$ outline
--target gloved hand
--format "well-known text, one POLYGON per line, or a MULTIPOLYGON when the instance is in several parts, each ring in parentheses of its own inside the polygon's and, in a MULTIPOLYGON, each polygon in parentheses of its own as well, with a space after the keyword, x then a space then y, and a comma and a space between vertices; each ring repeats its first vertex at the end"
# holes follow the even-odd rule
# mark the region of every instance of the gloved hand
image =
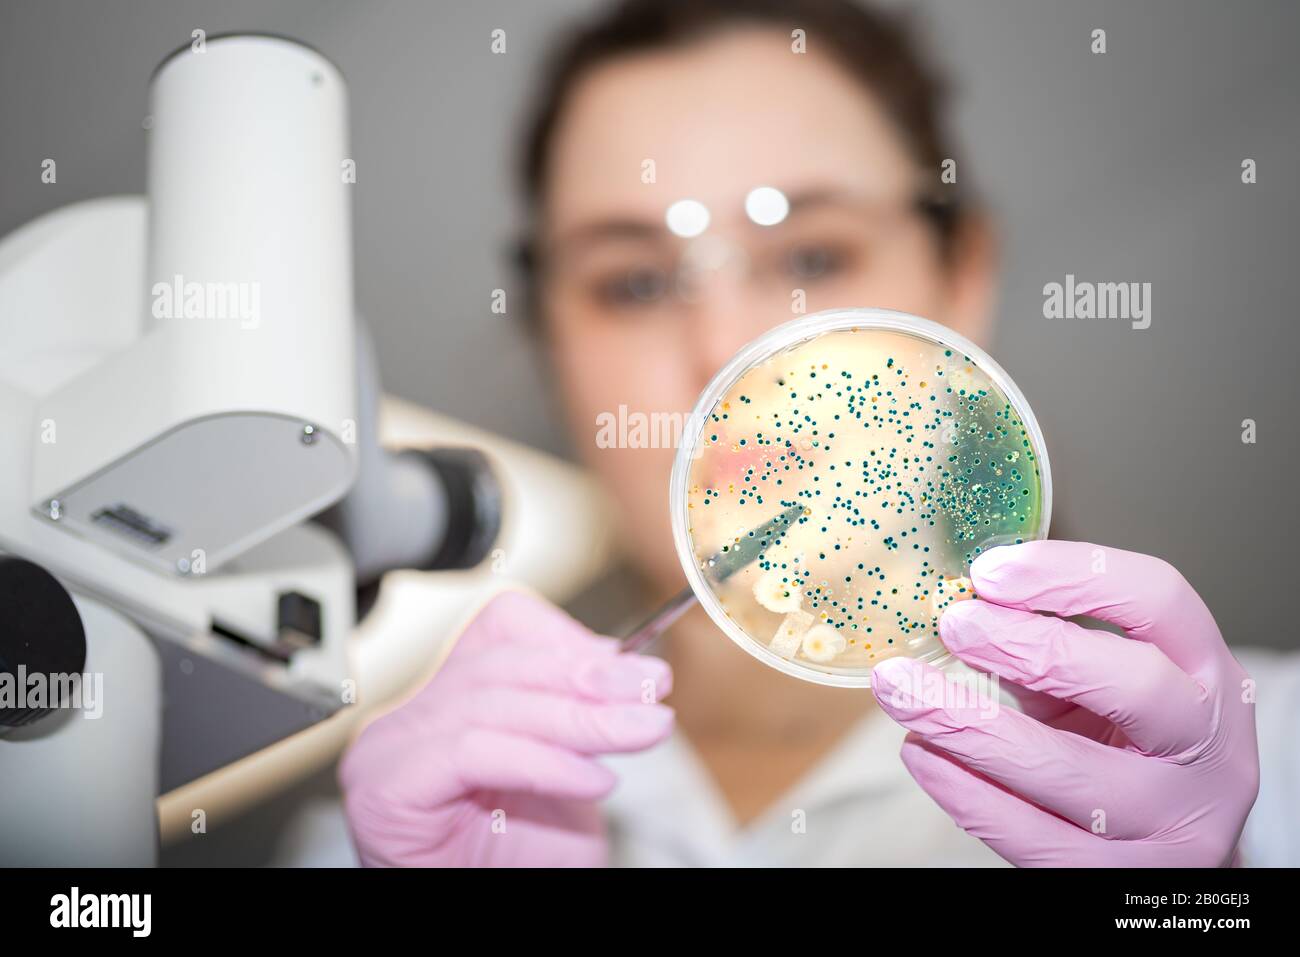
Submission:
POLYGON ((643 750, 666 738, 672 728, 673 710, 656 702, 671 691, 671 668, 659 658, 618 653, 619 641, 595 635, 556 608, 523 593, 507 592, 495 597, 472 621, 435 677, 412 699, 368 726, 342 761, 339 774, 349 826, 364 866, 599 866, 606 863, 607 847, 596 801, 613 789, 615 775, 592 758, 598 754, 643 750))
POLYGON ((1176 570, 1157 558, 1077 542, 1039 541, 991 549, 972 564, 971 577, 979 599, 952 604, 940 620, 941 637, 952 653, 976 669, 996 675, 1024 707, 1024 714, 1003 706, 991 718, 979 705, 942 693, 943 679, 928 678, 936 669, 916 661, 890 658, 873 669, 873 689, 884 710, 909 730, 901 755, 913 777, 959 825, 1013 864, 1065 866, 1222 866, 1231 863, 1243 825, 1257 795, 1259 777, 1252 683, 1230 653, 1206 605, 1176 570), (1127 638, 1036 613, 1067 617, 1082 615, 1119 625, 1127 638))

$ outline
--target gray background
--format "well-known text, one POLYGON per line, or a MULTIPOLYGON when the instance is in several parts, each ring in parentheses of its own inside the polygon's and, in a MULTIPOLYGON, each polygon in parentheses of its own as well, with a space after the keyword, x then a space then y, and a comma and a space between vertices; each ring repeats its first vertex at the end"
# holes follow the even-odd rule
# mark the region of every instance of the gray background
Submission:
MULTIPOLYGON (((977 180, 1004 230, 1005 275, 995 355, 1030 398, 1047 434, 1058 484, 1059 516, 1074 536, 1161 555, 1179 566, 1209 602, 1230 641, 1295 647, 1282 612, 1296 586, 1283 544, 1296 530, 1296 333, 1294 300, 1300 100, 1300 8, 1289 2, 1025 3, 923 3, 931 47, 960 86, 954 118, 967 161, 960 174, 977 180), (1082 280, 1152 282, 1153 328, 1135 332, 1122 322, 1050 322, 1042 318, 1042 286, 1070 273, 1082 280), (1259 162, 1259 184, 1240 184, 1243 157, 1259 162), (1092 28, 1107 29, 1109 53, 1089 53, 1092 28), (1241 444, 1241 420, 1258 421, 1258 444, 1241 444)), ((503 254, 517 224, 511 175, 518 123, 538 57, 555 31, 587 2, 263 2, 0 0, 0 235, 65 202, 144 188, 146 89, 152 68, 196 29, 283 32, 318 47, 340 65, 352 90, 358 303, 375 326, 387 389, 518 439, 561 452, 565 445, 520 319, 490 314, 491 289, 518 291, 503 254), (40 184, 40 163, 47 156, 58 160, 58 185, 40 184), (489 31, 507 29, 508 54, 490 54, 489 31)))

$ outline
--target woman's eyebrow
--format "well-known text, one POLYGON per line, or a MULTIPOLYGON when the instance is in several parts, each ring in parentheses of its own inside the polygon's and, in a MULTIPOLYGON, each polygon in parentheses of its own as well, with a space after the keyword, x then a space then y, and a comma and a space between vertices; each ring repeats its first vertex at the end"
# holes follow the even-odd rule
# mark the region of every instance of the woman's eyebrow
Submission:
MULTIPOLYGON (((552 248, 570 250, 606 240, 615 239, 656 241, 669 240, 670 236, 662 219, 644 217, 631 214, 620 214, 602 217, 579 223, 560 232, 551 243, 552 248)), ((820 186, 800 189, 787 195, 791 213, 850 202, 863 197, 841 186, 820 186)))
POLYGON ((840 205, 862 200, 863 194, 845 188, 828 186, 803 189, 786 195, 791 213, 821 206, 840 205))
POLYGON ((601 218, 578 224, 559 233, 552 242, 553 247, 570 249, 609 239, 640 239, 653 240, 663 238, 667 230, 662 221, 624 215, 601 218))

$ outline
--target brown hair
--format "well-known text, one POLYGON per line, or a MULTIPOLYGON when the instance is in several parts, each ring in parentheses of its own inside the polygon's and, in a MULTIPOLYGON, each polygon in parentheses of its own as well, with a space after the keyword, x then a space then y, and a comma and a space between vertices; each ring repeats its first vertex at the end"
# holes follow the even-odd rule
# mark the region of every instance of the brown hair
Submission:
MULTIPOLYGON (((560 116, 575 85, 589 70, 620 56, 680 46, 726 28, 754 24, 804 30, 810 48, 825 49, 880 101, 919 165, 937 170, 944 159, 954 157, 940 120, 947 97, 947 84, 922 57, 913 36, 912 24, 905 15, 872 9, 852 0, 619 0, 567 35, 547 63, 523 146, 520 181, 530 215, 536 213, 548 175, 553 136, 560 116)), ((936 184, 935 194, 923 198, 923 210, 935 226, 944 253, 950 250, 963 213, 953 186, 941 192, 936 184)), ((529 286, 530 304, 534 304, 536 250, 529 239, 520 248, 519 260, 529 286)))

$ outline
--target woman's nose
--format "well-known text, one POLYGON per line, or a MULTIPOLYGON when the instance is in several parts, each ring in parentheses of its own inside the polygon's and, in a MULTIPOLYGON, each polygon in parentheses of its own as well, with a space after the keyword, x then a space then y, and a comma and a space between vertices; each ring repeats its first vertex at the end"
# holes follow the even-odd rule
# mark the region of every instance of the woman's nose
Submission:
POLYGON ((686 307, 685 334, 695 370, 698 388, 702 390, 717 372, 746 344, 767 330, 793 316, 784 312, 782 303, 774 303, 756 295, 752 285, 739 276, 718 273, 702 286, 686 307))

